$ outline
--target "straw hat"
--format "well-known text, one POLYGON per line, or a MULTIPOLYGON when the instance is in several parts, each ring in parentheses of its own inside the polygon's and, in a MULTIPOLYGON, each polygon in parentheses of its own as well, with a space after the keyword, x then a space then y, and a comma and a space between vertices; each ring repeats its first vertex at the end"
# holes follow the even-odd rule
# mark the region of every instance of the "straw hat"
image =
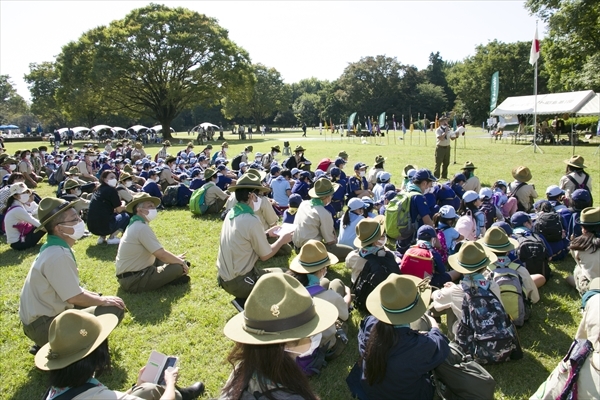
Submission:
POLYGON ((355 238, 353 243, 356 247, 363 248, 378 241, 385 233, 385 216, 379 215, 374 218, 362 219, 356 226, 355 230, 357 237, 355 238))
POLYGON ((581 211, 579 218, 577 218, 576 222, 581 225, 586 226, 595 226, 600 225, 600 207, 588 207, 581 211))
POLYGON ((270 273, 260 277, 245 303, 245 310, 228 321, 224 329, 224 334, 232 340, 240 343, 260 345, 283 343, 309 337, 325 330, 333 325, 339 315, 336 307, 328 301, 316 297, 312 298, 307 289, 296 279, 286 274, 280 273, 270 273))
POLYGON ((304 274, 308 274, 316 272, 327 266, 337 264, 340 260, 333 254, 328 252, 325 246, 322 242, 312 239, 303 245, 299 253, 292 261, 290 265, 290 269, 295 272, 304 274))
POLYGON ((145 192, 140 192, 133 195, 133 199, 126 207, 126 211, 131 214, 133 214, 133 209, 137 204, 142 203, 148 201, 152 202, 155 206, 159 205, 161 201, 158 197, 154 197, 145 192))
POLYGON ((31 190, 22 182, 18 182, 13 184, 12 184, 9 189, 9 196, 11 197, 18 194, 22 194, 27 193, 31 194, 31 190))
POLYGON ((368 295, 366 303, 367 310, 380 321, 388 324, 395 325, 408 324, 417 320, 424 314, 430 301, 431 293, 431 288, 429 285, 429 280, 422 280, 416 277, 409 275, 400 275, 392 273, 382 282, 368 295))
POLYGON ((505 253, 513 250, 518 247, 518 241, 512 238, 511 239, 501 227, 494 226, 487 230, 482 239, 476 241, 481 244, 488 249, 495 253, 505 253))
POLYGON ((271 189, 266 187, 261 184, 261 178, 257 175, 250 172, 246 172, 241 178, 237 180, 236 185, 228 187, 229 192, 234 191, 240 189, 244 189, 259 190, 263 192, 269 192, 271 189))
POLYGON ((529 168, 525 166, 521 166, 514 168, 512 171, 512 175, 513 177, 516 181, 525 183, 531 180, 532 176, 531 172, 529 168))
POLYGON ((466 161, 464 164, 463 168, 461 169, 477 169, 471 161, 466 161))
POLYGON ((116 315, 112 314, 95 315, 81 310, 66 310, 58 315, 51 323, 48 334, 49 342, 42 347, 35 356, 35 365, 42 370, 55 370, 64 368, 86 357, 102 344, 118 324, 118 319, 116 315))
POLYGON ((583 169, 587 167, 584 164, 584 159, 582 156, 578 155, 573 155, 569 160, 565 160, 564 163, 573 167, 583 169))
POLYGON ((77 205, 79 201, 75 201, 69 202, 61 199, 49 197, 45 197, 40 201, 38 209, 38 217, 40 222, 40 226, 34 231, 37 232, 41 230, 45 230, 45 225, 59 215, 68 209, 77 205))
POLYGON ((204 179, 207 180, 211 178, 216 174, 216 170, 211 168, 207 168, 204 172, 204 179))
POLYGON ((461 247, 458 253, 451 256, 447 259, 450 265, 457 272, 465 274, 470 274, 478 271, 497 261, 497 256, 477 242, 465 242, 461 247))
POLYGON ((329 196, 335 193, 338 189, 340 185, 336 183, 333 183, 327 179, 320 179, 315 182, 314 187, 309 190, 309 196, 313 198, 320 198, 329 196))

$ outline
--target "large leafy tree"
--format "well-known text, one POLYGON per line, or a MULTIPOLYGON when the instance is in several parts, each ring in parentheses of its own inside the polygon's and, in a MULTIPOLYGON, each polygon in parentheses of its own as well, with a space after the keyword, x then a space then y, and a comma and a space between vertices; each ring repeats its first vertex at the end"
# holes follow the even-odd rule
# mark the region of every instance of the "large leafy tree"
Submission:
POLYGON ((33 63, 29 65, 30 72, 24 76, 25 81, 27 82, 31 97, 31 111, 40 118, 43 123, 51 127, 61 127, 66 125, 67 121, 67 117, 62 107, 58 102, 56 96, 57 92, 60 87, 59 73, 54 62, 43 62, 41 63, 33 63))
POLYGON ((557 91, 590 89, 600 91, 600 80, 598 76, 598 54, 600 54, 600 7, 597 0, 527 0, 524 7, 548 24, 548 39, 544 41, 541 52, 546 60, 546 66, 548 77, 548 85, 551 90, 557 91))
MULTIPOLYGON (((485 45, 477 46, 475 55, 469 57, 452 67, 447 75, 450 86, 457 95, 457 102, 460 106, 460 114, 465 113, 469 115, 472 122, 478 123, 486 119, 490 112, 490 81, 493 73, 499 70, 500 80, 498 104, 510 96, 533 95, 534 78, 533 67, 529 64, 530 42, 503 43, 496 40, 485 45)), ((544 77, 544 61, 542 56, 539 61, 538 93, 547 93, 546 81, 544 77)))
POLYGON ((293 102, 293 111, 300 123, 304 122, 308 125, 313 125, 321 120, 322 104, 319 95, 312 93, 303 93, 293 102))
POLYGON ((215 104, 235 88, 247 84, 251 70, 248 54, 228 38, 228 32, 213 19, 185 8, 170 8, 163 5, 151 4, 145 7, 134 10, 123 19, 112 22, 109 26, 96 28, 84 34, 79 40, 79 45, 70 44, 64 47, 59 59, 61 63, 61 78, 74 77, 78 71, 87 70, 86 75, 81 78, 81 82, 72 84, 70 88, 84 91, 83 96, 92 100, 98 94, 109 110, 134 116, 144 115, 157 121, 162 125, 166 138, 170 137, 170 124, 184 109, 199 105, 210 106, 215 104), (82 48, 87 51, 82 55, 72 54, 82 48))
POLYGON ((288 110, 291 98, 289 86, 284 83, 280 73, 274 68, 269 68, 261 64, 255 64, 253 68, 254 79, 247 88, 241 87, 236 90, 223 100, 223 112, 226 118, 232 119, 239 116, 253 118, 254 122, 258 128, 262 121, 280 111, 288 110))

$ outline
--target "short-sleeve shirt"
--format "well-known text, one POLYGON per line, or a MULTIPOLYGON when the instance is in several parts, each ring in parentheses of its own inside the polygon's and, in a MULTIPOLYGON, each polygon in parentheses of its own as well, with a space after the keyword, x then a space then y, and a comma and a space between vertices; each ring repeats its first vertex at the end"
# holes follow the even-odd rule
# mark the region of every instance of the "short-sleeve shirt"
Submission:
POLYGON ((28 274, 21 292, 19 314, 21 321, 26 325, 30 324, 38 318, 44 316, 53 317, 74 306, 66 301, 78 295, 84 291, 80 286, 76 262, 71 253, 70 249, 60 246, 50 246, 41 251, 34 261, 28 274))
POLYGON ((217 199, 226 200, 229 196, 215 184, 211 184, 209 188, 208 186, 205 192, 205 202, 207 206, 210 206, 214 204, 217 200, 217 199))
POLYGON ((290 184, 283 176, 279 176, 272 180, 270 185, 272 190, 273 198, 280 206, 287 207, 289 204, 289 197, 286 191, 291 190, 290 184))
POLYGON ((333 222, 331 215, 324 206, 316 205, 314 207, 311 201, 303 201, 300 205, 296 214, 295 221, 296 229, 293 236, 293 243, 297 248, 301 248, 308 240, 313 239, 319 241, 323 241, 326 243, 336 241, 337 238, 335 232, 333 222))
POLYGON ((249 273, 253 268, 259 257, 263 257, 271 253, 271 247, 264 232, 261 222, 254 214, 241 214, 230 220, 229 213, 223 222, 220 239, 220 243, 217 260, 217 265, 219 276, 225 281, 229 281, 237 277, 249 273))
POLYGON ((478 194, 481 189, 481 186, 479 178, 475 176, 472 176, 468 178, 463 187, 464 192, 465 191, 472 190, 477 192, 478 194))
POLYGON ((134 221, 125 231, 120 242, 116 258, 116 276, 128 272, 134 272, 142 270, 154 264, 156 257, 152 254, 164 247, 159 242, 149 225, 141 221, 134 221))
POLYGON ((526 209, 527 211, 531 210, 534 201, 538 196, 538 195, 533 186, 528 184, 521 184, 517 181, 515 181, 510 183, 508 189, 510 193, 514 192, 516 189, 516 194, 514 195, 518 200, 526 209), (522 186, 517 190, 517 187, 520 185, 522 186))
POLYGON ((352 198, 357 197, 355 191, 360 190, 368 190, 368 183, 366 178, 364 177, 358 177, 355 175, 351 177, 350 177, 348 181, 348 200, 352 198))
POLYGON ((228 186, 232 183, 232 179, 226 176, 222 175, 220 175, 217 180, 216 185, 223 190, 223 191, 227 189, 228 186))

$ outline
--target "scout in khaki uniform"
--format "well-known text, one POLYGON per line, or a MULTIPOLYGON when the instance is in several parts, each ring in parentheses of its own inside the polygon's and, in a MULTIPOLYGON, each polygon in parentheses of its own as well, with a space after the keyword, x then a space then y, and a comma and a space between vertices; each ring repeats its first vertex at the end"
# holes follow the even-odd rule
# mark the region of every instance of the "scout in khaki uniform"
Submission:
POLYGON ((463 187, 464 191, 472 190, 477 192, 478 194, 481 189, 480 181, 478 177, 474 175, 474 170, 478 168, 470 161, 466 161, 462 169, 462 172, 465 176, 467 178, 464 186, 463 187))
POLYGON ((207 213, 220 213, 228 199, 229 195, 216 185, 218 177, 215 169, 209 168, 204 171, 204 178, 206 182, 203 186, 206 186, 205 193, 205 202, 208 207, 207 213))
POLYGON ((126 211, 133 215, 125 232, 121 239, 116 258, 116 276, 121 287, 125 291, 135 293, 154 290, 168 284, 182 284, 191 281, 188 275, 189 264, 185 259, 183 254, 178 256, 164 249, 148 224, 157 216, 157 207, 161 200, 143 192, 135 195, 133 201, 127 205, 126 211))
POLYGON ((122 172, 119 176, 119 182, 116 188, 119 196, 120 200, 128 204, 133 200, 133 193, 128 188, 127 182, 133 182, 133 177, 130 173, 126 172, 122 172))
POLYGON ((512 169, 512 175, 515 180, 514 182, 509 183, 508 188, 509 193, 514 197, 516 197, 518 201, 527 212, 531 211, 533 204, 538 196, 533 185, 527 184, 532 178, 532 174, 529 168, 525 166, 520 166, 512 169))
POLYGON ((21 292, 19 314, 25 335, 36 343, 29 351, 34 355, 48 340, 48 330, 55 317, 64 311, 75 307, 84 309, 84 311, 98 315, 111 313, 116 315, 120 321, 124 315, 124 303, 121 298, 113 296, 102 296, 84 289, 80 285, 76 260, 72 250, 74 243, 84 235, 85 225, 74 208, 77 202, 69 202, 59 199, 47 197, 40 202, 38 212, 40 227, 48 232, 47 241, 42 247, 27 276, 21 292))
POLYGON ((283 245, 289 243, 292 237, 291 232, 278 237, 274 244, 269 244, 267 237, 277 237, 276 231, 281 227, 275 226, 265 231, 260 221, 254 214, 254 209, 260 207, 259 193, 271 190, 261 185, 261 177, 252 173, 246 173, 237 181, 236 185, 229 187, 229 191, 234 192, 237 203, 227 214, 222 226, 217 263, 219 285, 229 293, 240 299, 247 298, 260 276, 273 270, 258 270, 255 265, 259 258, 264 262, 274 256, 283 245))

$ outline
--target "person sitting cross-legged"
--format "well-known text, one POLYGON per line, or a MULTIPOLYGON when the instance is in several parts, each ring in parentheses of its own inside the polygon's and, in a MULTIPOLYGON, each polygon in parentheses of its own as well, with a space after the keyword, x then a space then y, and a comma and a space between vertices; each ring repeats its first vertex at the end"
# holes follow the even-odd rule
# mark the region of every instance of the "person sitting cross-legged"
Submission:
POLYGON ((191 281, 188 274, 189 264, 185 259, 183 254, 178 256, 164 249, 148 224, 157 216, 157 207, 160 203, 160 199, 151 196, 143 192, 135 195, 132 201, 127 207, 127 212, 133 215, 119 245, 116 260, 116 274, 120 287, 125 291, 135 293, 154 290, 168 284, 182 284, 191 281))

